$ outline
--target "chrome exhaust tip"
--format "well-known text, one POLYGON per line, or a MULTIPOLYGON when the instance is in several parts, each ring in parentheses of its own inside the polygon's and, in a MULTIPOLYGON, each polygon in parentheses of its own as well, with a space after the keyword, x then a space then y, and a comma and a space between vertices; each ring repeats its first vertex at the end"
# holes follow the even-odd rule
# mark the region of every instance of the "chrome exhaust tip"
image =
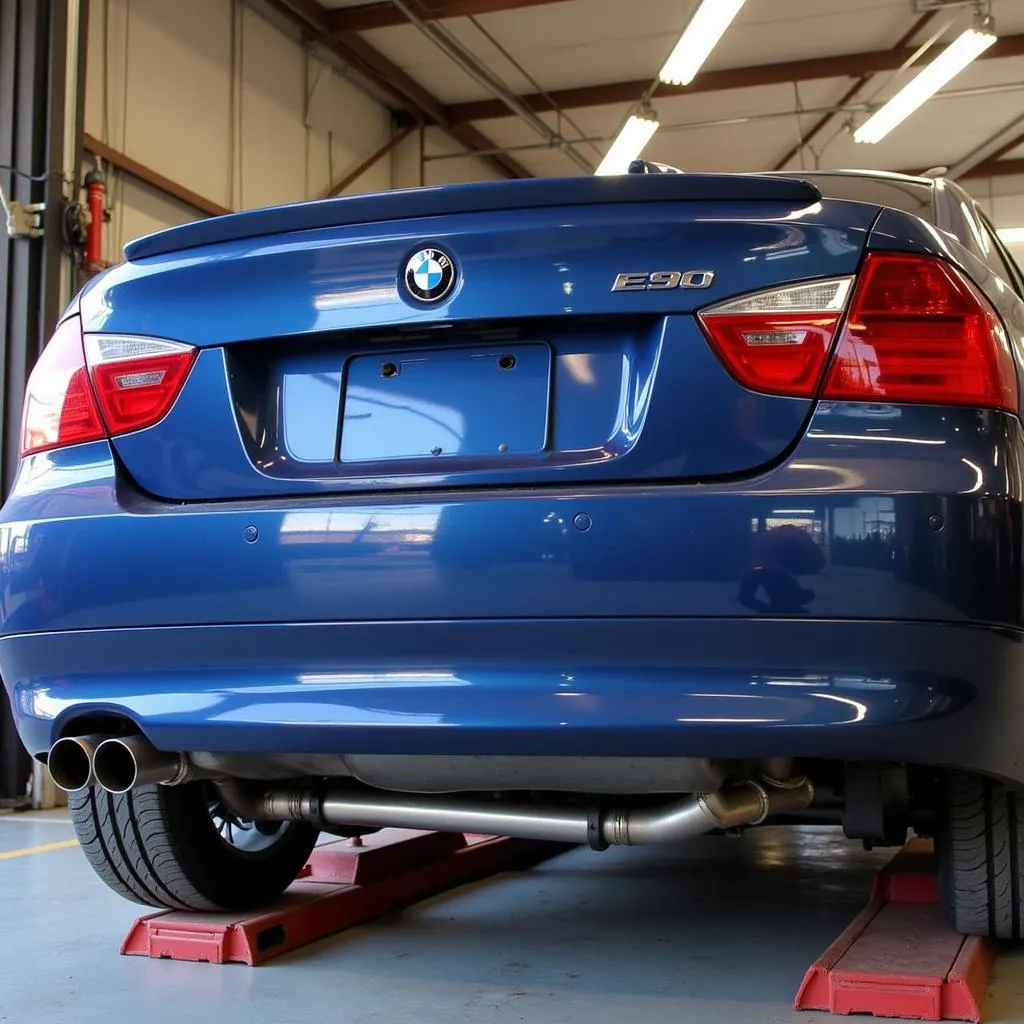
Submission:
POLYGON ((190 766, 187 758, 182 754, 159 751, 141 735, 109 738, 98 745, 93 758, 93 770, 96 783, 108 792, 116 794, 126 793, 138 786, 156 783, 170 785, 186 781, 190 776, 190 766))
POLYGON ((64 792, 72 793, 96 784, 96 778, 93 765, 96 751, 108 738, 104 736, 86 735, 60 738, 50 749, 47 759, 47 767, 54 784, 64 792))

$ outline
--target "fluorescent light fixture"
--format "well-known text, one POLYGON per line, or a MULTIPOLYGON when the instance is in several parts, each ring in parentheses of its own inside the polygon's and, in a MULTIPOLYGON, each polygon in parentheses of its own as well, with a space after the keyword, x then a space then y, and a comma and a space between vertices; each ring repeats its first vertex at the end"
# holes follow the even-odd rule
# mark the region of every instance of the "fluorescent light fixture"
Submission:
POLYGON ((1024 244, 1024 227, 1009 228, 999 229, 997 233, 1004 243, 1021 245, 1024 244))
POLYGON ((877 143, 921 106, 996 41, 996 35, 990 31, 971 28, 966 30, 854 132, 854 141, 862 143, 877 143))
POLYGON ((655 118, 633 115, 627 120, 594 174, 602 176, 625 174, 631 162, 638 158, 659 127, 659 123, 655 118))
POLYGON ((693 80, 743 5, 746 0, 702 0, 679 40, 659 74, 661 82, 677 85, 687 85, 693 80))

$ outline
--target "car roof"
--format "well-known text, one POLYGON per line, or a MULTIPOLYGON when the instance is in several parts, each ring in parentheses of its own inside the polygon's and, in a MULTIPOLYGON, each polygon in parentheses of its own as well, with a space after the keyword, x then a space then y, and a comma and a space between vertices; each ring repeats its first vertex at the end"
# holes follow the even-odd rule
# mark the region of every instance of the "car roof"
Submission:
POLYGON ((778 171, 766 172, 772 176, 787 176, 803 178, 836 177, 834 176, 869 178, 897 182, 911 183, 927 187, 933 187, 940 176, 924 175, 913 175, 901 172, 853 168, 825 169, 790 171, 778 171))

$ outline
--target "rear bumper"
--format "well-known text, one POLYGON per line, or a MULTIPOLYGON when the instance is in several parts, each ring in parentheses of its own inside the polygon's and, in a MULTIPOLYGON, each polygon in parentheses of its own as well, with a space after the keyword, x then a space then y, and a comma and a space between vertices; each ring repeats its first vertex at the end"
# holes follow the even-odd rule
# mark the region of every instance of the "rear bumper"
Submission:
POLYGON ((161 748, 254 752, 760 757, 788 755, 842 759, 896 760, 982 771, 1024 782, 1018 727, 1024 719, 1024 637, 1011 631, 932 624, 774 619, 571 619, 298 624, 98 630, 7 637, 0 641, 0 659, 27 747, 35 754, 45 751, 71 716, 110 711, 132 718, 161 748))
POLYGON ((0 670, 27 746, 38 755, 75 716, 101 711, 128 715, 164 748, 253 752, 661 755, 736 757, 791 755, 895 760, 960 766, 1024 781, 1018 734, 1024 718, 1023 430, 1016 417, 970 410, 852 407, 820 405, 805 436, 783 463, 755 478, 704 485, 656 484, 290 499, 176 506, 149 499, 123 483, 107 444, 84 445, 27 459, 0 518, 0 670))
POLYGON ((125 482, 107 443, 93 443, 26 459, 12 495, 0 513, 0 635, 138 627, 266 623, 618 617, 719 617, 804 614, 819 618, 942 621, 1024 628, 1023 431, 1017 417, 965 409, 822 405, 787 460, 755 477, 707 484, 652 483, 286 498, 176 505, 147 498, 125 482))

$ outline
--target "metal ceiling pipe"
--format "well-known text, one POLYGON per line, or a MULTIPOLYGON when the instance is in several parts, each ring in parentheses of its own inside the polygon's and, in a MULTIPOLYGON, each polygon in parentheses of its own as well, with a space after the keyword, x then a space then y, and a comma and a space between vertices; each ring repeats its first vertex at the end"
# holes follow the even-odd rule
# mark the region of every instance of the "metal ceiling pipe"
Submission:
POLYGON ((322 795, 311 789, 271 789, 250 804, 232 809, 254 819, 301 820, 332 826, 395 827, 423 830, 484 834, 588 845, 600 850, 612 845, 637 845, 676 842, 714 830, 759 824, 772 815, 803 810, 813 802, 814 792, 810 781, 801 777, 785 781, 754 779, 713 793, 697 794, 654 808, 563 807, 389 793, 330 791, 322 795))
MULTIPOLYGON (((666 133, 729 127, 791 118, 795 115, 832 115, 844 113, 863 113, 873 109, 871 104, 863 102, 835 105, 792 109, 709 119, 705 120, 662 124, 659 131, 666 133)), ((933 95, 932 100, 965 98, 1023 91, 1024 81, 943 91, 933 95)), ((552 142, 513 144, 488 150, 477 150, 474 155, 485 155, 529 151, 550 150, 556 147, 552 142)), ((435 154, 427 156, 427 162, 466 158, 464 152, 448 154, 435 154)), ((603 143, 611 141, 614 136, 595 135, 575 139, 576 143, 603 143)), ((1000 130, 999 139, 1007 132, 1005 128, 1000 130)))
POLYGON ((96 780, 93 768, 94 755, 98 747, 109 738, 105 735, 65 736, 52 745, 47 758, 47 767, 55 785, 64 792, 72 793, 96 784, 96 780))
POLYGON ((488 70, 445 29, 436 23, 426 21, 404 0, 391 0, 406 19, 448 56, 456 65, 490 92, 507 107, 510 113, 518 117, 547 140, 552 147, 561 150, 587 174, 593 173, 593 165, 575 149, 572 142, 550 127, 540 116, 524 103, 495 75, 488 70))
POLYGON ((993 158, 997 159, 1020 144, 1022 140, 1021 132, 1024 127, 1024 114, 1018 116, 950 167, 945 176, 954 181, 985 161, 993 158))

